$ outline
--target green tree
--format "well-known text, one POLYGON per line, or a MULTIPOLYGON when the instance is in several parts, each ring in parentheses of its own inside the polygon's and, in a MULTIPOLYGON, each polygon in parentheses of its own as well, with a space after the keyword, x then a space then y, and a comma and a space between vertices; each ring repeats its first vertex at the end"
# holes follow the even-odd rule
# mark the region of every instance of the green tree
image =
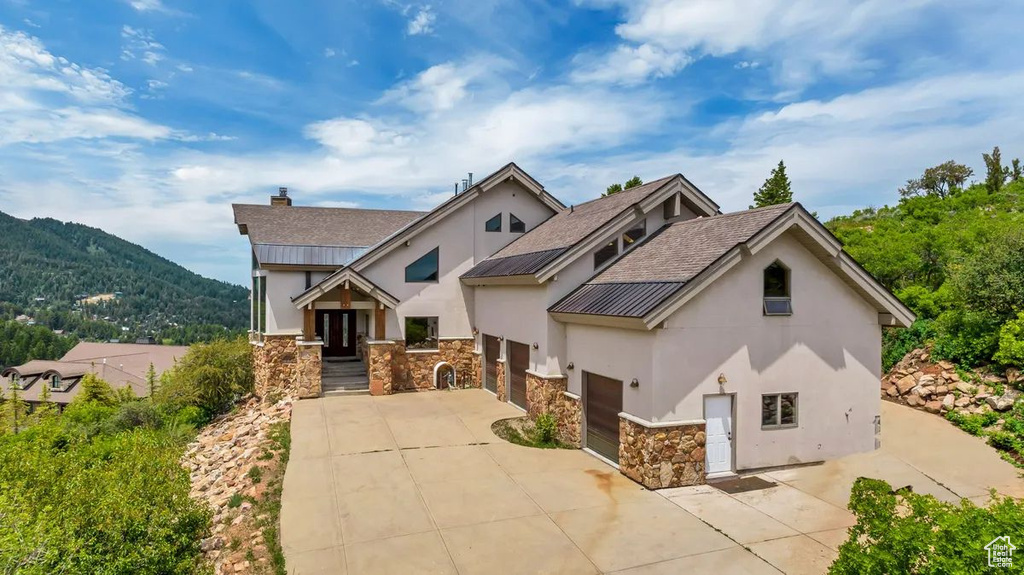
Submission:
POLYGON ((1017 182, 1024 178, 1024 170, 1019 159, 1016 158, 1011 161, 1010 180, 1012 182, 1017 182))
POLYGON ((117 395, 108 382, 100 378, 94 373, 87 373, 81 379, 78 384, 82 388, 79 394, 73 401, 76 403, 90 403, 95 402, 108 407, 117 405, 118 401, 117 395))
POLYGON ((985 184, 990 193, 996 193, 1001 189, 1008 175, 1008 170, 1001 165, 1001 153, 999 147, 995 146, 991 154, 983 153, 983 159, 986 166, 986 177, 985 184))
POLYGON ((157 378, 154 365, 151 361, 148 367, 146 374, 146 380, 148 391, 148 396, 152 398, 155 395, 157 378))
POLYGON ((606 188, 606 192, 601 195, 603 196, 608 196, 623 191, 624 189, 628 189, 642 185, 643 181, 639 176, 635 175, 633 177, 626 181, 624 185, 616 183, 610 185, 606 188))
POLYGON ((157 389, 156 403, 175 410, 191 405, 201 408, 207 415, 212 417, 225 411, 239 398, 253 389, 253 366, 250 346, 244 337, 233 340, 220 340, 204 344, 194 344, 172 369, 163 373, 161 384, 157 389))
POLYGON ((776 168, 772 170, 770 175, 754 195, 754 205, 750 206, 752 208, 788 203, 793 201, 790 181, 786 173, 784 162, 780 160, 776 168))
POLYGON ((9 432, 18 433, 27 426, 28 422, 27 420, 28 404, 22 400, 20 389, 16 386, 10 386, 7 395, 0 404, 0 433, 9 432))
POLYGON ((908 180, 906 185, 898 190, 902 197, 929 195, 944 198, 957 193, 962 190, 968 178, 973 174, 973 170, 968 166, 950 160, 941 164, 926 169, 920 178, 908 180))
POLYGON ((57 404, 52 401, 50 387, 46 382, 40 382, 41 387, 39 396, 39 400, 32 414, 33 421, 37 423, 45 420, 51 416, 58 414, 57 404))

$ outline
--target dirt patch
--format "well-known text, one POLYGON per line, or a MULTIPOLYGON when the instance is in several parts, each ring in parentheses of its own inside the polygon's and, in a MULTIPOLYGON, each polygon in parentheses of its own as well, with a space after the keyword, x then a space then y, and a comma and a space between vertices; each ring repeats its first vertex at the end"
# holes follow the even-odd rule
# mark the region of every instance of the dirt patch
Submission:
POLYGON ((491 427, 493 433, 499 437, 511 443, 522 446, 546 449, 573 449, 575 448, 563 443, 553 436, 546 438, 535 422, 527 416, 499 420, 493 423, 491 427))

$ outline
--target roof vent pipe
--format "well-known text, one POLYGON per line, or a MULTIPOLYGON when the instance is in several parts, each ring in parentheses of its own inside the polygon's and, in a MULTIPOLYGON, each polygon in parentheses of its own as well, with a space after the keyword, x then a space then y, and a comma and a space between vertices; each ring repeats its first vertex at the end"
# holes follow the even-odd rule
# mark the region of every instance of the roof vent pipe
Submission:
POLYGON ((471 187, 473 186, 473 174, 474 173, 470 172, 468 174, 468 186, 471 187))
POLYGON ((454 191, 455 195, 458 195, 459 191, 459 185, 457 181, 454 185, 454 191))
POLYGON ((574 211, 574 205, 571 205, 570 208, 570 213, 573 213, 574 211))
POLYGON ((466 179, 462 179, 462 191, 465 192, 468 188, 468 180, 466 179))

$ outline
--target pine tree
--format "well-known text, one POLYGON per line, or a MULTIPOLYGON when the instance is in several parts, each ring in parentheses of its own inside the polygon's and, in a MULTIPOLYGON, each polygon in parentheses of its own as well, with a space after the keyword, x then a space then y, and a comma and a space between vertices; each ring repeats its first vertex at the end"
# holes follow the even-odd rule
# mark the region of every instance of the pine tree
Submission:
POLYGON ((793 198, 789 179, 786 173, 784 162, 781 159, 777 167, 772 170, 771 174, 760 188, 754 195, 754 205, 750 206, 752 208, 788 203, 793 201, 793 198))
POLYGON ((17 433, 27 426, 27 416, 28 406, 21 398, 20 391, 17 387, 11 386, 7 395, 0 406, 0 433, 5 432, 10 432, 17 433))
POLYGON ((622 191, 625 189, 629 189, 643 184, 643 180, 639 176, 635 175, 633 177, 626 181, 624 185, 616 183, 610 185, 606 188, 606 192, 601 195, 604 196, 609 196, 622 191))
POLYGON ((115 406, 118 402, 117 396, 109 383, 104 380, 99 378, 95 373, 87 373, 81 379, 78 384, 82 389, 74 401, 84 403, 95 401, 107 406, 115 406))
POLYGON ((608 196, 622 191, 622 184, 615 183, 610 185, 606 188, 606 192, 602 196, 608 196))
POLYGON ((146 375, 146 379, 148 390, 148 395, 151 399, 154 395, 156 390, 156 381, 157 379, 154 366, 152 362, 151 362, 148 367, 146 375))
POLYGON ((624 185, 624 189, 628 189, 639 186, 643 184, 643 180, 638 176, 634 175, 631 179, 627 180, 624 185))
POLYGON ((1021 180, 1024 175, 1024 170, 1022 170, 1020 159, 1014 158, 1011 163, 1010 178, 1011 182, 1017 182, 1021 180))
POLYGON ((986 166, 986 178, 985 183, 986 187, 990 193, 997 193, 1002 187, 1008 174, 1008 170, 1001 165, 1001 153, 999 147, 995 146, 991 154, 983 153, 983 160, 986 166))
POLYGON ((40 382, 41 389, 39 396, 39 402, 32 415, 33 422, 42 421, 50 416, 57 414, 57 404, 52 401, 50 387, 47 382, 40 382))

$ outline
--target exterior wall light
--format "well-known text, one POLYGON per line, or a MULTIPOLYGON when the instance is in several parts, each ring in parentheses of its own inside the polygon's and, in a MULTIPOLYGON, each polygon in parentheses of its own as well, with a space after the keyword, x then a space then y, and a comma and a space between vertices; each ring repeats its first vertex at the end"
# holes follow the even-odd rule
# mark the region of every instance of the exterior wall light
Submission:
POLYGON ((539 349, 539 344, 536 342, 535 341, 532 345, 533 349, 539 349))
POLYGON ((639 386, 639 382, 637 378, 633 378, 630 383, 630 387, 633 388, 638 388, 639 386))
POLYGON ((573 370, 574 368, 575 367, 573 362, 569 362, 566 367, 567 367, 568 370, 573 370))
POLYGON ((717 380, 720 385, 725 385, 728 381, 724 373, 720 373, 717 379, 717 380))
POLYGON ((479 332, 478 328, 474 327, 472 329, 472 334, 475 336, 479 334, 479 332))

